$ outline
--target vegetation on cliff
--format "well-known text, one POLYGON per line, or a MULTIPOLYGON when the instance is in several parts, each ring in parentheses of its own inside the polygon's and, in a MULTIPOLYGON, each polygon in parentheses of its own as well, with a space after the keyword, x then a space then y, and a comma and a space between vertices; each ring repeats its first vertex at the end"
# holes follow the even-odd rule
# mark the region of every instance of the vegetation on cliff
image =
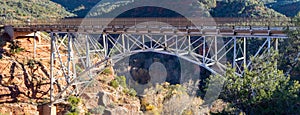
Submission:
POLYGON ((66 17, 75 16, 75 15, 71 13, 66 11, 64 7, 49 0, 2 0, 0 3, 1 8, 0 9, 0 14, 2 14, 6 21, 10 21, 14 20, 17 21, 21 21, 23 22, 28 20, 29 19, 33 20, 36 19, 45 20, 62 18, 66 17))
MULTIPOLYGON (((236 111, 242 111, 248 114, 295 114, 299 113, 300 107, 299 108, 300 99, 299 95, 300 91, 300 86, 299 81, 291 80, 289 76, 284 75, 283 71, 276 69, 277 65, 277 61, 278 53, 271 53, 256 59, 252 59, 253 64, 250 68, 246 70, 242 77, 235 74, 235 69, 228 69, 224 77, 218 76, 211 76, 209 80, 215 81, 220 81, 217 79, 225 79, 224 87, 221 93, 220 98, 225 101, 230 103, 231 107, 238 108, 234 111, 222 111, 228 113, 236 113, 236 111)), ((220 82, 213 82, 218 83, 220 82)))

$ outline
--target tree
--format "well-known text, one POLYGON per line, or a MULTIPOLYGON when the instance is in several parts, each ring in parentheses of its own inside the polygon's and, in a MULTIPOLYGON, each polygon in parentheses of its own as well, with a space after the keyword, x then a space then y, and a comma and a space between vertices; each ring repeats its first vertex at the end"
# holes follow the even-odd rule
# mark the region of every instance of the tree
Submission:
MULTIPOLYGON (((285 73, 289 74, 295 79, 300 80, 299 75, 300 77, 300 28, 295 29, 297 30, 292 30, 289 28, 287 28, 285 32, 288 35, 288 39, 284 40, 284 42, 280 44, 279 51, 283 55, 280 55, 279 68, 280 69, 284 70, 285 73)), ((292 20, 296 27, 299 27, 300 25, 300 12, 299 12, 297 17, 296 17, 292 20)))
MULTIPOLYGON (((300 85, 298 81, 290 80, 290 77, 284 75, 282 71, 276 68, 276 62, 277 54, 270 53, 258 59, 253 59, 252 57, 253 65, 247 70, 246 70, 242 77, 235 74, 235 69, 229 69, 224 75, 226 79, 223 90, 220 95, 220 98, 230 103, 235 108, 237 108, 243 111, 247 114, 296 114, 300 112, 300 100, 299 95, 300 91, 300 85)), ((218 80, 221 76, 211 76, 209 80, 218 80)))
POLYGON ((215 8, 216 6, 216 0, 197 0, 200 2, 204 4, 207 10, 208 9, 215 8))

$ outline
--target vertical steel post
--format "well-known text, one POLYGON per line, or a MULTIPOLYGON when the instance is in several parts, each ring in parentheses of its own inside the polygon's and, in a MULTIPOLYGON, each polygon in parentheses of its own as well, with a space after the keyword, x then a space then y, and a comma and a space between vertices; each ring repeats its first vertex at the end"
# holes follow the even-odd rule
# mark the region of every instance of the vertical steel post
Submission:
POLYGON ((105 42, 107 42, 106 39, 106 35, 107 34, 103 33, 103 38, 102 36, 103 40, 103 44, 105 55, 106 58, 108 55, 107 43, 105 42))
POLYGON ((215 52, 214 50, 215 54, 215 58, 216 64, 219 63, 218 60, 218 47, 217 40, 217 36, 213 36, 215 37, 214 40, 214 46, 215 52))
POLYGON ((70 71, 71 67, 71 57, 72 59, 71 55, 72 51, 71 50, 71 43, 72 39, 69 32, 67 33, 68 39, 68 64, 67 68, 68 70, 67 69, 68 73, 67 77, 68 75, 67 80, 68 85, 70 83, 71 69, 70 71))
POLYGON ((129 41, 130 38, 125 39, 127 40, 127 49, 131 54, 130 45, 130 39, 129 41))
POLYGON ((142 38, 143 46, 143 50, 145 50, 145 37, 143 33, 142 38))
POLYGON ((153 40, 151 39, 155 39, 151 36, 148 37, 152 37, 150 39, 150 45, 152 51, 153 48, 153 40))
MULTIPOLYGON (((89 42, 89 38, 87 34, 85 38, 86 40, 86 68, 87 70, 90 66, 90 52, 89 49, 90 51, 89 42)), ((88 77, 91 77, 90 73, 91 74, 89 69, 88 71, 88 77)))
POLYGON ((237 59, 236 48, 237 48, 236 45, 237 47, 236 38, 235 36, 233 37, 234 41, 234 47, 233 51, 234 49, 233 54, 233 63, 232 67, 234 68, 236 65, 236 57, 237 59))
POLYGON ((203 50, 202 48, 203 55, 202 53, 203 56, 203 60, 202 58, 203 64, 204 64, 206 60, 205 57, 206 59, 206 36, 202 37, 204 38, 203 41, 203 50))
POLYGON ((55 38, 53 34, 53 33, 50 34, 51 40, 51 49, 50 64, 50 107, 54 106, 53 105, 54 98, 53 94, 54 86, 53 87, 54 81, 54 72, 53 68, 54 68, 55 52, 55 47, 54 49, 55 42, 55 38))
POLYGON ((164 35, 165 44, 163 45, 165 45, 165 49, 167 49, 168 45, 167 44, 167 35, 164 35))
POLYGON ((190 54, 191 52, 191 47, 192 49, 191 42, 191 36, 189 35, 187 36, 188 40, 188 43, 189 47, 188 45, 189 50, 188 48, 190 54))
MULTIPOLYGON (((275 51, 278 51, 278 41, 279 42, 278 38, 275 38, 275 51)), ((278 53, 279 53, 280 52, 278 52, 278 53)))
POLYGON ((243 59, 244 57, 244 69, 248 68, 247 67, 247 62, 246 57, 247 59, 246 55, 247 57, 247 51, 246 47, 248 46, 246 44, 247 40, 246 42, 247 38, 245 36, 244 39, 244 52, 243 50, 244 54, 243 52, 244 56, 243 59))
POLYGON ((268 53, 270 53, 271 43, 271 38, 269 37, 267 38, 268 44, 268 53))
MULTIPOLYGON (((73 47, 72 47, 74 43, 75 40, 73 39, 76 39, 76 35, 75 38, 73 38, 71 37, 70 47, 71 45, 70 50, 71 48, 70 52, 71 50, 71 59, 73 70, 73 78, 74 80, 77 76, 76 65, 74 61, 74 54, 73 47)), ((79 93, 78 88, 79 87, 76 87, 75 92, 77 95, 79 93)))
POLYGON ((179 52, 178 51, 178 37, 177 34, 175 38, 177 39, 175 39, 176 41, 175 40, 176 50, 176 54, 177 56, 179 52))
POLYGON ((122 45, 123 49, 123 53, 125 53, 126 52, 125 39, 124 33, 121 34, 122 38, 122 43, 123 47, 122 45))
POLYGON ((36 50, 37 46, 36 41, 36 30, 34 33, 34 40, 33 38, 34 44, 34 49, 33 47, 34 53, 34 60, 36 57, 36 50))
MULTIPOLYGON (((278 54, 279 53, 278 46, 278 38, 275 38, 275 50, 278 54)), ((277 63, 278 63, 277 59, 275 60, 275 64, 276 70, 278 67, 277 63)))

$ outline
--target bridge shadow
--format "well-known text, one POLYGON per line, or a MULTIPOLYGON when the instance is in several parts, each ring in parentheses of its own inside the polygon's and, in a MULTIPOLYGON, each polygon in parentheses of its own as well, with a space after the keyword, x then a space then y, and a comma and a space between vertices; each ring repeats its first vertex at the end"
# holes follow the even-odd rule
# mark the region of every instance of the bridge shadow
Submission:
POLYGON ((0 59, 2 59, 4 54, 5 54, 6 50, 3 48, 6 44, 8 42, 12 42, 11 38, 10 40, 9 38, 10 38, 8 34, 6 33, 1 32, 0 35, 0 59))

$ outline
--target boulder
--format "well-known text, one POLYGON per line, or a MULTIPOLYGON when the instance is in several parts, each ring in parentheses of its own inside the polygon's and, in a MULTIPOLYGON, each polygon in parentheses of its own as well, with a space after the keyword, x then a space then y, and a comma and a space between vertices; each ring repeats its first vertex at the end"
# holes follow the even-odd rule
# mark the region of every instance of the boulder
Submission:
POLYGON ((128 110, 126 108, 120 107, 116 107, 118 108, 109 109, 105 109, 103 115, 124 115, 129 114, 128 110))
POLYGON ((112 95, 106 92, 99 92, 98 95, 99 99, 98 97, 98 105, 100 105, 105 106, 105 107, 110 105, 114 103, 112 100, 112 95))

